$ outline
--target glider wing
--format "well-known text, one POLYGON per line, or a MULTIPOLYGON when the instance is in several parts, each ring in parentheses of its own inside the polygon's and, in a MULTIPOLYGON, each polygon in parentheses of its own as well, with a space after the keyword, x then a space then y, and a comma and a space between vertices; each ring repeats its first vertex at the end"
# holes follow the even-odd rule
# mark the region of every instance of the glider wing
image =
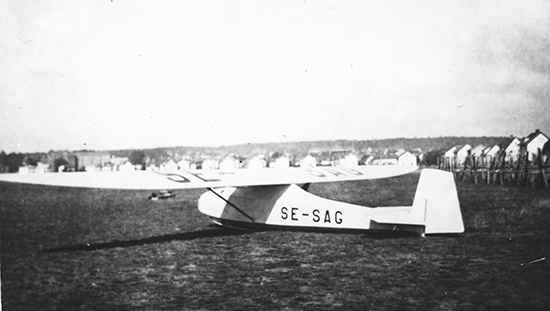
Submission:
POLYGON ((299 184, 386 178, 410 173, 417 170, 417 166, 358 166, 353 168, 331 167, 299 168, 269 169, 245 169, 230 171, 168 171, 164 172, 144 171, 86 172, 56 173, 26 174, 0 174, 0 181, 9 182, 71 187, 91 188, 163 190, 202 188, 233 187, 265 185, 299 184))

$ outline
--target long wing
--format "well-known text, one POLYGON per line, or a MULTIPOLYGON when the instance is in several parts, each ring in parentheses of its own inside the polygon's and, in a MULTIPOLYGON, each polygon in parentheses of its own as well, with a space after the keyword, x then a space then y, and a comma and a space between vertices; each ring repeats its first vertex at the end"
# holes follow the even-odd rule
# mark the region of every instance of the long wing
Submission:
POLYGON ((0 181, 70 187, 122 189, 144 189, 153 190, 164 189, 169 190, 180 189, 230 187, 287 184, 297 184, 342 181, 386 178, 406 174, 417 170, 417 166, 359 166, 352 168, 328 167, 304 168, 267 169, 246 169, 231 171, 177 171, 165 172, 143 171, 97 172, 50 173, 32 174, 0 174, 0 181))

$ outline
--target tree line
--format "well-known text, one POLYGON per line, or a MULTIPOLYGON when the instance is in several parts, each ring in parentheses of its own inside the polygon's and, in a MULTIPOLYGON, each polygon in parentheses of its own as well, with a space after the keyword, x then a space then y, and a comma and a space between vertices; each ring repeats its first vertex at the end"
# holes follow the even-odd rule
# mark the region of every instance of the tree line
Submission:
MULTIPOLYGON (((179 155, 230 154, 246 157, 260 153, 270 156, 275 153, 282 154, 289 154, 297 156, 305 156, 313 150, 324 151, 338 149, 344 149, 359 153, 364 153, 369 149, 375 152, 386 149, 393 150, 401 149, 406 150, 421 150, 424 155, 424 165, 436 165, 438 157, 445 151, 454 146, 469 144, 473 146, 480 144, 487 146, 503 144, 510 137, 448 137, 408 138, 399 138, 368 140, 335 140, 263 143, 252 143, 213 147, 202 147, 184 146, 146 149, 114 150, 108 151, 111 155, 119 157, 127 157, 132 164, 145 164, 147 160, 161 162, 179 155)), ((53 153, 53 163, 55 170, 61 165, 67 165, 67 155, 72 153, 67 151, 61 152, 51 151, 47 153, 13 153, 7 154, 1 150, 0 155, 0 172, 17 172, 20 166, 29 165, 35 165, 46 158, 50 158, 50 163, 53 153)))

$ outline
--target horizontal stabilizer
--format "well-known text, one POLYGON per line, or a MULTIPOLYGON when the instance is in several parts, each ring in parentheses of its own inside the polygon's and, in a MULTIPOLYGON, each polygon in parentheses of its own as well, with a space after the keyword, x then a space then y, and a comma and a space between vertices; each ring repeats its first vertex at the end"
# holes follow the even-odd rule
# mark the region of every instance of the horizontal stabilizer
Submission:
POLYGON ((412 205, 407 207, 383 207, 375 209, 378 211, 383 211, 387 210, 388 212, 379 213, 372 216, 370 220, 380 224, 401 224, 416 225, 420 225, 425 226, 425 221, 424 216, 417 213, 413 213, 413 209, 412 205))

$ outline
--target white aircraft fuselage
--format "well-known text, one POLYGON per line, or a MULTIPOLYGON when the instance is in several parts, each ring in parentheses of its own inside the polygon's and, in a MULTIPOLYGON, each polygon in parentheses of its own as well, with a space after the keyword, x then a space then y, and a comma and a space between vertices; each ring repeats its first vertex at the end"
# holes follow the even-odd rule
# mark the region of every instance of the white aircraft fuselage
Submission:
POLYGON ((422 235, 427 234, 462 233, 464 229, 453 176, 446 172, 434 170, 423 170, 412 206, 381 207, 373 208, 326 199, 312 194, 295 185, 273 185, 267 186, 233 187, 214 189, 202 195, 199 200, 199 209, 202 213, 211 217, 215 223, 224 226, 252 229, 285 229, 323 231, 343 231, 366 230, 399 231, 422 235))

